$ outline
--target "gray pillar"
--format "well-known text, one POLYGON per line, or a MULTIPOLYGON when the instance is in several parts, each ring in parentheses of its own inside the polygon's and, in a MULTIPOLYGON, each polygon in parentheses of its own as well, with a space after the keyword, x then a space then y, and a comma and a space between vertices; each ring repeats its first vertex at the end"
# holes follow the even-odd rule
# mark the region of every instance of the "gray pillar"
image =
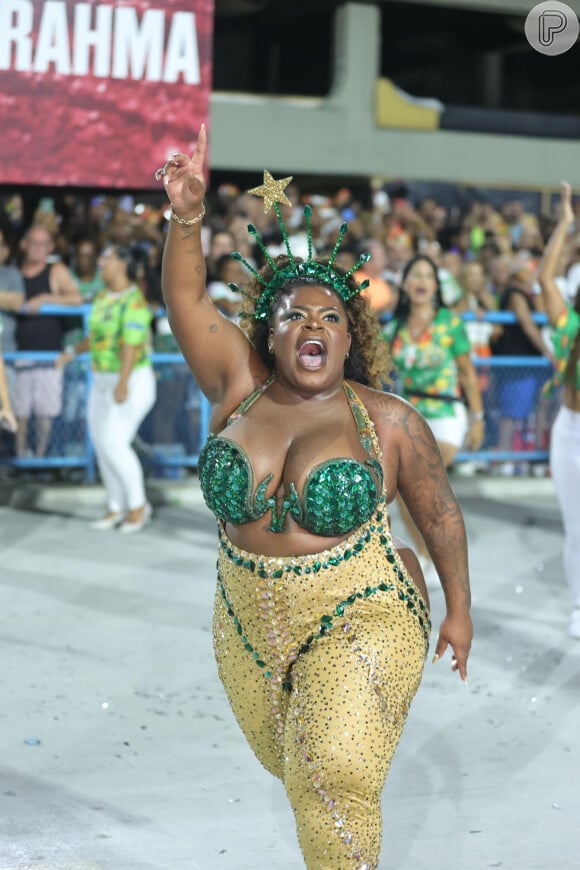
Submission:
POLYGON ((490 51, 485 53, 481 56, 480 71, 480 76, 481 92, 483 105, 487 108, 492 108, 496 109, 501 108, 501 101, 503 86, 503 57, 501 53, 497 51, 490 51))

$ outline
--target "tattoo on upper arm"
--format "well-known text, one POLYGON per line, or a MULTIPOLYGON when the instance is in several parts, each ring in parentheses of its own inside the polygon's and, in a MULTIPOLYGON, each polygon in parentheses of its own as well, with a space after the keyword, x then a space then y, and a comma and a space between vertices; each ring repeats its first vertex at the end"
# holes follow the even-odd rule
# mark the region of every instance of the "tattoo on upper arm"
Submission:
POLYGON ((424 420, 407 404, 399 401, 385 393, 373 395, 371 401, 367 401, 367 407, 378 428, 395 434, 398 430, 405 445, 405 493, 409 509, 413 506, 432 556, 445 565, 445 580, 453 584, 467 606, 470 598, 467 563, 467 546, 463 516, 444 469, 438 445, 424 420))
POLYGON ((218 326, 216 322, 214 322, 210 324, 209 328, 209 332, 212 333, 216 333, 218 330, 218 326))
POLYGON ((377 393, 373 393, 372 400, 367 403, 367 408, 372 411, 372 414, 377 420, 386 424, 396 424, 399 419, 401 409, 399 405, 395 406, 391 397, 386 393, 377 393))
POLYGON ((398 422, 404 429, 411 454, 411 462, 406 464, 413 469, 411 482, 407 487, 409 502, 415 505, 422 518, 421 529, 433 558, 446 566, 445 581, 450 582, 460 591, 464 604, 470 606, 470 589, 467 570, 467 541, 463 516, 442 463, 440 452, 437 443, 424 421, 410 409, 403 407, 402 413, 396 414, 398 422))

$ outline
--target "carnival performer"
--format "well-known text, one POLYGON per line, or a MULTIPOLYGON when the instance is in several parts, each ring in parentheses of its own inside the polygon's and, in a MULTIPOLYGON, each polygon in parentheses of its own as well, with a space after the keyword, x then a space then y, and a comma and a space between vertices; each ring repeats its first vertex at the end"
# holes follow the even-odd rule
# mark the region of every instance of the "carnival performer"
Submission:
POLYGON ((57 365, 62 366, 81 353, 89 351, 93 373, 87 413, 90 436, 94 446, 99 472, 106 491, 107 509, 104 515, 90 524, 95 531, 106 531, 118 528, 122 534, 139 533, 151 519, 152 509, 146 499, 143 470, 132 443, 143 420, 154 405, 156 394, 155 379, 147 347, 152 313, 136 281, 138 262, 131 248, 124 245, 109 245, 99 259, 102 278, 107 287, 95 297, 89 319, 89 335, 64 351, 57 359, 57 365))
POLYGON ((404 545, 397 547, 389 531, 388 502, 401 490, 432 551, 444 586, 447 608, 436 646, 436 659, 452 646, 452 667, 464 680, 472 634, 466 540, 463 519, 429 428, 408 403, 379 389, 389 363, 378 323, 350 273, 334 268, 334 258, 347 228, 344 224, 328 261, 314 258, 307 207, 308 258, 293 256, 280 209, 290 178, 276 180, 266 171, 263 185, 249 192, 264 197, 264 209, 275 209, 288 253, 272 259, 253 225, 249 228, 266 261, 244 288, 245 332, 220 314, 206 294, 200 227, 204 212, 204 160, 207 134, 202 126, 192 158, 175 154, 160 171, 172 207, 163 263, 163 289, 171 326, 197 382, 211 403, 210 435, 199 457, 199 478, 206 502, 217 518, 219 530, 218 574, 213 627, 214 648, 220 676, 241 729, 261 763, 284 784, 293 811, 304 860, 309 870, 340 870, 378 867, 381 833, 381 791, 413 697, 420 681, 430 636, 429 601, 415 555, 404 545))
MULTIPOLYGON (((474 451, 481 446, 484 435, 484 409, 476 372, 470 354, 470 341, 462 319, 445 305, 442 296, 437 266, 426 254, 418 254, 407 263, 403 271, 399 299, 392 319, 385 328, 385 334, 398 374, 397 391, 422 414, 437 441, 445 467, 449 468, 463 445, 474 451)), ((439 583, 428 546, 413 520, 412 509, 400 497, 398 503, 403 521, 416 548, 429 588, 439 583)))
POLYGON ((561 387, 562 402, 551 430, 550 457, 551 472, 561 510, 564 528, 564 571, 572 594, 573 608, 568 629, 569 637, 580 639, 580 514, 578 499, 580 488, 580 285, 571 306, 562 297, 556 281, 558 265, 568 237, 568 232, 575 220, 571 202, 571 186, 563 181, 560 217, 547 245, 540 265, 539 278, 546 313, 553 330, 551 337, 556 361, 556 369, 550 387, 561 387))

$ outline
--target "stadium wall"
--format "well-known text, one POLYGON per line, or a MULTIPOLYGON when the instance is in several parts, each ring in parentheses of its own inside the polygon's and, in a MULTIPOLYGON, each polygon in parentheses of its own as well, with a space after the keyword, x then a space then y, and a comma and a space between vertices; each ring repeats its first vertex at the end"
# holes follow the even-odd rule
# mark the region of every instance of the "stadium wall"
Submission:
POLYGON ((333 90, 327 98, 273 97, 252 94, 213 92, 210 105, 212 141, 211 161, 214 169, 259 172, 266 167, 272 172, 415 179, 426 179, 487 186, 527 186, 556 188, 563 177, 576 187, 580 185, 580 140, 444 130, 439 127, 443 108, 437 106, 436 101, 416 99, 397 91, 393 84, 379 76, 381 8, 373 4, 349 2, 337 9, 334 58, 335 73, 333 90))

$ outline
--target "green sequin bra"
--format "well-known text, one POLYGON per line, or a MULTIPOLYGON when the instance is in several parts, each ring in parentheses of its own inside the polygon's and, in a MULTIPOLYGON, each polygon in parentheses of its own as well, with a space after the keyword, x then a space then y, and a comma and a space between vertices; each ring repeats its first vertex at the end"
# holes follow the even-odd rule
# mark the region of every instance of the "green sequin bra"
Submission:
MULTIPOLYGON (((201 489, 206 503, 219 520, 237 525, 253 522, 271 511, 270 532, 282 532, 288 512, 300 527, 316 535, 334 537, 349 534, 369 519, 376 510, 383 488, 383 471, 381 463, 372 453, 380 457, 380 449, 370 420, 363 404, 351 387, 345 382, 344 389, 356 424, 360 442, 370 457, 362 463, 352 458, 332 458, 317 465, 308 474, 301 499, 294 484, 290 483, 287 494, 280 503, 275 496, 266 497, 266 492, 274 474, 269 475, 254 488, 252 467, 245 451, 235 442, 222 435, 210 435, 200 454, 198 468, 201 489)), ((245 413, 273 381, 272 377, 245 399, 229 419, 228 423, 245 413)))

